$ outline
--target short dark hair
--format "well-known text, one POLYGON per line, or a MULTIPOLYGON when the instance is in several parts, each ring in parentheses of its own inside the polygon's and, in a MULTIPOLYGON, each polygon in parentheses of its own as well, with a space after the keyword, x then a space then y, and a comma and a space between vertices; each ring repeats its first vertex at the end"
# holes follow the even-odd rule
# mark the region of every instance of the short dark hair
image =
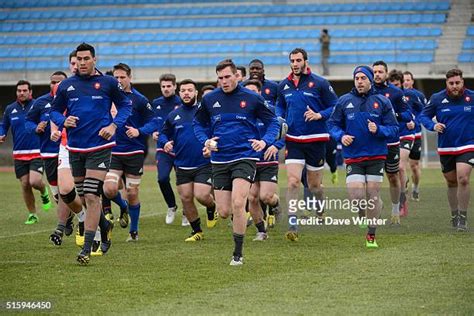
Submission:
POLYGON ((254 59, 249 62, 249 67, 250 65, 250 64, 254 63, 258 63, 262 65, 263 68, 264 66, 263 60, 262 62, 260 59, 254 59))
POLYGON ((28 90, 31 90, 31 83, 29 81, 25 80, 19 80, 16 85, 16 88, 18 88, 18 86, 23 85, 28 85, 28 90))
POLYGON ((181 81, 179 85, 180 88, 181 86, 186 84, 190 84, 194 85, 194 86, 197 91, 197 86, 196 82, 191 79, 185 79, 181 81))
POLYGON ((387 64, 383 61, 381 60, 377 60, 379 61, 375 61, 372 66, 373 67, 379 65, 385 66, 384 67, 386 72, 388 72, 388 68, 387 64))
POLYGON ((174 84, 172 85, 176 85, 176 76, 174 74, 168 73, 164 73, 166 74, 162 74, 159 78, 159 81, 160 83, 164 81, 170 81, 174 84))
POLYGON ((72 57, 76 57, 77 56, 77 52, 78 51, 74 50, 69 54, 69 61, 71 61, 72 57))
POLYGON ((246 80, 243 84, 244 87, 247 87, 249 85, 255 85, 258 89, 260 92, 262 88, 262 85, 260 81, 255 79, 248 79, 250 80, 246 80))
POLYGON ((76 53, 80 51, 90 51, 93 58, 94 56, 95 58, 95 48, 91 45, 84 42, 79 45, 78 45, 76 49, 76 53))
POLYGON ((328 34, 328 29, 323 29, 322 31, 323 33, 328 34))
POLYGON ((228 67, 230 67, 233 74, 237 73, 237 68, 232 59, 227 59, 220 61, 216 66, 216 73, 228 67))
POLYGON ((241 71, 243 77, 246 77, 246 67, 244 66, 237 66, 236 68, 241 71))
POLYGON ((113 72, 117 70, 121 70, 125 71, 128 77, 132 76, 131 75, 131 67, 124 63, 120 63, 113 66, 113 72))
POLYGON ((107 70, 106 72, 105 70, 105 75, 109 76, 113 76, 111 77, 115 76, 113 74, 113 70, 107 70))
POLYGON ((388 77, 389 82, 398 81, 400 81, 400 83, 403 83, 403 73, 401 71, 394 69, 389 72, 388 77))
POLYGON ((66 78, 68 78, 66 74, 67 73, 65 73, 62 71, 56 71, 50 76, 54 76, 57 75, 62 76, 66 78))
POLYGON ((201 88, 200 93, 201 91, 201 95, 206 91, 208 90, 213 91, 216 87, 213 85, 205 85, 201 88))
POLYGON ((448 79, 452 77, 459 76, 462 78, 463 78, 463 74, 462 70, 456 68, 449 70, 446 74, 446 79, 448 79))
POLYGON ((292 55, 300 53, 303 55, 303 58, 305 61, 308 60, 308 55, 305 49, 301 48, 296 48, 294 49, 289 53, 288 58, 290 59, 292 55))
POLYGON ((409 71, 405 71, 404 73, 403 71, 403 75, 409 75, 413 81, 414 79, 414 78, 413 74, 409 71))

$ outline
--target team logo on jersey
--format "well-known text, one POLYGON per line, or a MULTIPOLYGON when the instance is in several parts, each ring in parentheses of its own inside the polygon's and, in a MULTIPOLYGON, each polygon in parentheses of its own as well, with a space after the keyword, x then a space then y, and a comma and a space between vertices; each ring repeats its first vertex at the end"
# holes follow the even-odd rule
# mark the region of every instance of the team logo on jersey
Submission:
MULTIPOLYGON (((94 88, 98 90, 98 88, 99 90, 101 86, 99 82, 97 82, 94 84, 94 88)), ((120 87, 120 84, 119 85, 120 87)))
POLYGON ((246 101, 241 101, 240 103, 240 107, 243 108, 245 108, 247 105, 246 101))
POLYGON ((408 102, 410 100, 409 96, 404 96, 405 100, 405 102, 408 102))
POLYGON ((471 100, 469 96, 466 96, 465 99, 466 102, 470 102, 470 100, 471 100))
POLYGON ((265 90, 265 94, 269 95, 271 91, 269 90, 271 89, 267 88, 265 90))
POLYGON ((374 109, 378 109, 379 107, 379 103, 378 102, 374 102, 373 107, 374 109))
POLYGON ((388 98, 390 97, 390 94, 389 93, 385 93, 385 97, 388 98))
POLYGON ((314 87, 315 83, 314 85, 314 81, 313 83, 312 81, 308 83, 308 87, 310 88, 314 87))

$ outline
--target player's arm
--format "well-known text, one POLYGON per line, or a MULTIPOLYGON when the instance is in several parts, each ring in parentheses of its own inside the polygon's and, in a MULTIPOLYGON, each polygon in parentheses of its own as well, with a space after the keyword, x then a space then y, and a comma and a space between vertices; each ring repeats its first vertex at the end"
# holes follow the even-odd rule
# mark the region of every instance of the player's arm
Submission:
POLYGON ((65 111, 67 107, 67 98, 62 83, 60 83, 57 90, 56 94, 52 102, 51 112, 50 113, 50 117, 51 121, 55 123, 59 128, 63 127, 66 120, 66 118, 63 114, 65 111))
POLYGON ((433 120, 436 114, 436 105, 432 97, 425 107, 424 107, 422 112, 419 118, 420 121, 425 128, 433 132, 436 124, 433 120))
POLYGON ((413 120, 412 110, 411 109, 409 105, 406 101, 406 99, 402 92, 397 95, 397 97, 395 100, 397 112, 396 110, 396 116, 398 121, 407 123, 413 120))
POLYGON ((322 116, 323 121, 324 120, 328 120, 333 112, 334 108, 338 101, 338 98, 329 82, 325 80, 321 88, 320 88, 323 107, 325 109, 319 112, 322 116))
POLYGON ((210 138, 211 134, 210 127, 210 117, 205 104, 205 99, 204 97, 196 112, 193 121, 193 127, 194 133, 196 137, 203 147, 206 145, 206 141, 210 138))
POLYGON ((331 115, 327 123, 329 132, 332 138, 336 140, 337 142, 341 142, 341 140, 345 133, 345 119, 343 111, 343 106, 341 102, 338 102, 335 106, 331 115))
POLYGON ((374 136, 387 139, 397 137, 399 130, 399 125, 397 120, 395 116, 395 113, 391 104, 388 99, 382 99, 383 101, 382 106, 383 104, 382 117, 382 123, 377 126, 377 130, 374 136))
POLYGON ((277 89, 277 96, 275 108, 275 113, 277 117, 287 118, 286 117, 286 112, 287 106, 284 94, 283 95, 283 90, 277 89))
POLYGON ((47 125, 43 123, 41 127, 40 125, 38 131, 37 129, 40 122, 40 118, 41 112, 38 105, 38 99, 32 106, 26 114, 25 117, 25 129, 29 134, 44 132, 44 127, 47 125))
POLYGON ((273 143, 277 136, 279 132, 280 127, 277 118, 275 114, 270 107, 265 104, 263 97, 259 96, 258 99, 257 112, 257 116, 263 122, 267 129, 265 135, 263 135, 261 139, 265 142, 265 145, 273 143))
POLYGON ((0 142, 4 142, 7 135, 8 131, 10 127, 10 118, 8 112, 7 114, 7 110, 5 110, 2 120, 0 123, 0 142))
POLYGON ((132 109, 132 105, 131 101, 123 91, 119 87, 118 83, 114 78, 114 82, 118 84, 112 87, 111 99, 117 109, 117 114, 113 120, 113 124, 118 128, 120 128, 124 126, 127 120, 131 113, 132 109))

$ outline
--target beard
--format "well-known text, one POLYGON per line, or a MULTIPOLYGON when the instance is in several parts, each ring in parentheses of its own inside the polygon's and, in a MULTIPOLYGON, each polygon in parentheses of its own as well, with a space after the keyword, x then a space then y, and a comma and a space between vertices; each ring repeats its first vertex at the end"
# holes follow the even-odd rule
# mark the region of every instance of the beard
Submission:
POLYGON ((193 98, 188 101, 190 102, 185 102, 183 99, 183 104, 186 106, 194 106, 194 105, 196 102, 196 97, 193 97, 193 98))

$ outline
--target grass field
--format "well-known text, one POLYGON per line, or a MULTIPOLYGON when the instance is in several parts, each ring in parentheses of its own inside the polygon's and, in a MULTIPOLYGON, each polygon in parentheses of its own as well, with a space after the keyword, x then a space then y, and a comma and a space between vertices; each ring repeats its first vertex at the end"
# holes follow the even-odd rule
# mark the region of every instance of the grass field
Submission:
MULTIPOLYGON (((112 248, 106 256, 92 258, 89 267, 78 266, 75 260, 78 249, 72 237, 66 238, 60 247, 54 246, 47 240, 56 223, 54 211, 48 213, 40 212, 40 222, 32 227, 23 224, 27 214, 20 194, 20 188, 12 173, 0 173, 1 247, 0 274, 0 313, 6 313, 5 301, 51 301, 53 308, 47 314, 207 314, 291 314, 296 315, 321 314, 474 314, 474 233, 455 233, 450 227, 447 200, 440 170, 424 170, 420 203, 411 203, 410 216, 402 222, 402 228, 382 227, 376 232, 380 249, 368 251, 364 245, 365 232, 357 227, 308 227, 301 230, 299 243, 290 243, 283 238, 286 227, 284 222, 269 232, 270 238, 263 243, 251 242, 256 230, 252 226, 248 231, 244 246, 245 265, 238 267, 229 266, 233 246, 230 229, 226 222, 221 222, 212 231, 204 228, 205 240, 198 243, 185 243, 184 238, 188 236, 190 229, 181 227, 178 218, 173 225, 164 225, 166 207, 155 182, 155 172, 147 172, 142 183, 142 216, 140 226, 140 239, 138 243, 126 243, 127 231, 115 225, 112 248)), ((389 218, 389 202, 386 198, 382 218, 389 218)), ((331 191, 327 175, 325 181, 329 194, 345 191, 331 191)), ((204 211, 201 217, 205 224, 204 211)), ((349 214, 334 214, 343 217, 349 214)))

